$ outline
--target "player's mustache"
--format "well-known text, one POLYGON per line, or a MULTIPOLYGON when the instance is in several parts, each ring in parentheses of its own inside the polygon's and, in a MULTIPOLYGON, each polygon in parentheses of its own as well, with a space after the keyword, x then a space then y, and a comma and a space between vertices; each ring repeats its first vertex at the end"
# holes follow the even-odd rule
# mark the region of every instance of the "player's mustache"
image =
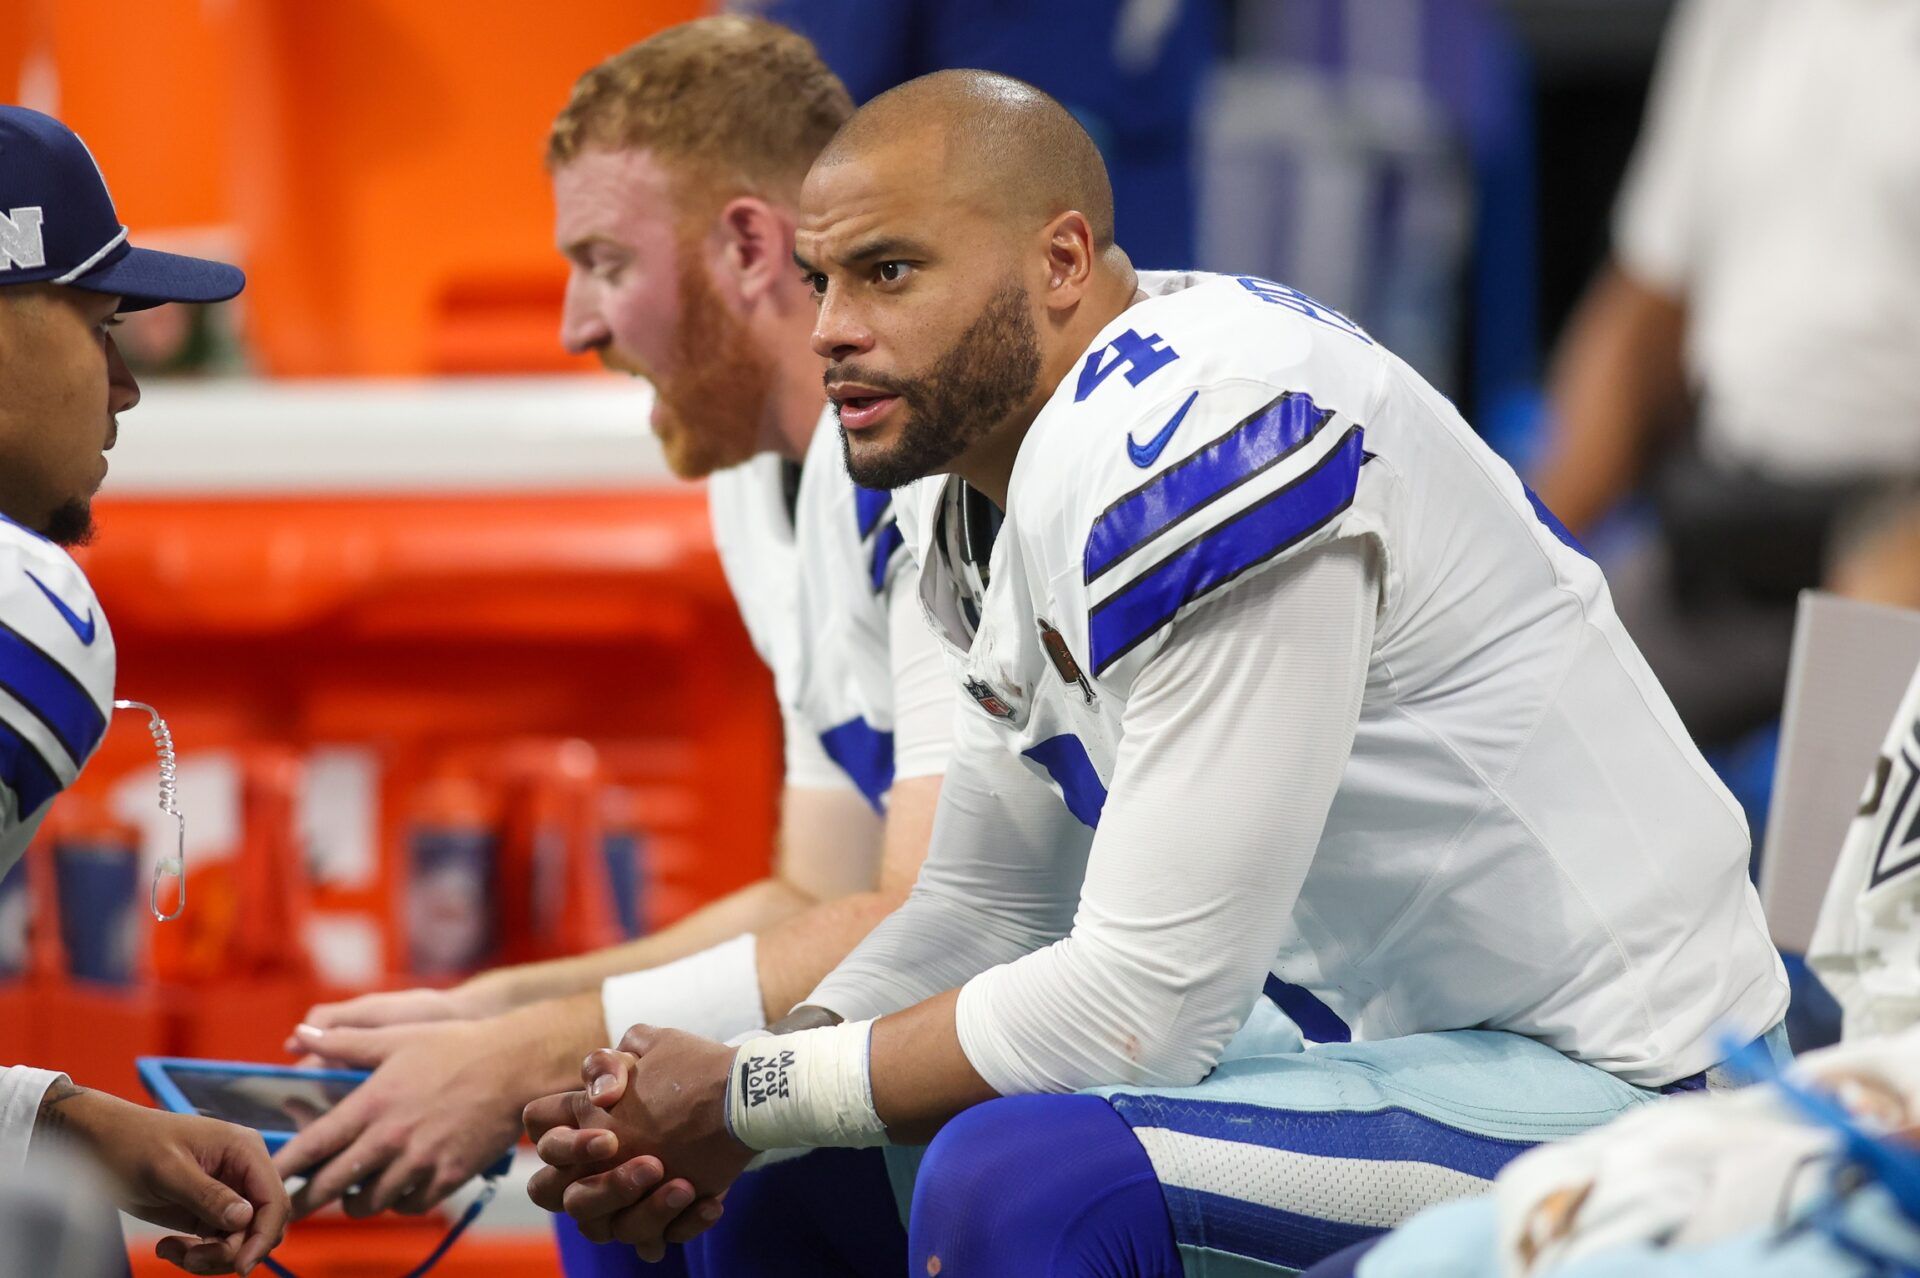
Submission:
POLYGON ((823 387, 830 389, 838 382, 851 382, 906 399, 913 399, 919 387, 914 382, 867 371, 852 363, 829 364, 823 375, 823 387))
POLYGON ((638 361, 630 358, 621 353, 602 346, 595 352, 604 369, 646 379, 650 381, 655 380, 650 370, 638 361))

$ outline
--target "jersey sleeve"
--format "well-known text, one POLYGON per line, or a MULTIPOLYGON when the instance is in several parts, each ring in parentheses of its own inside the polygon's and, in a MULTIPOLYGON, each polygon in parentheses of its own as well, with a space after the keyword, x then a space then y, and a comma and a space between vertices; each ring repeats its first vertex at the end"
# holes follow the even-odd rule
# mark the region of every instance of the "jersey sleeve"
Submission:
POLYGON ((1077 501, 1087 650, 1095 678, 1125 684, 1158 649, 1181 615, 1293 555, 1342 536, 1367 457, 1363 423, 1298 391, 1278 391, 1260 382, 1236 381, 1185 388, 1138 415, 1123 447, 1106 447, 1087 469, 1077 501), (1145 466, 1142 458, 1157 445, 1160 454, 1145 466))
POLYGON ((755 650, 779 680, 782 666, 769 616, 776 616, 785 564, 768 564, 767 539, 757 531, 765 524, 764 508, 776 483, 777 458, 758 457, 740 465, 716 472, 707 478, 706 491, 712 535, 724 575, 755 650), (775 600, 771 607, 760 606, 760 601, 772 593, 775 600))
POLYGON ((885 594, 900 564, 908 559, 903 531, 898 518, 892 493, 882 490, 854 487, 854 508, 865 580, 870 592, 876 596, 885 594))
POLYGON ((784 785, 798 789, 858 790, 848 771, 829 754, 827 746, 805 718, 795 711, 783 707, 781 714, 784 756, 784 785))
POLYGON ((946 475, 937 475, 917 481, 893 492, 893 507, 908 553, 915 563, 924 568, 925 542, 932 526, 946 481, 946 475))
POLYGON ((794 568, 800 579, 796 623, 806 655, 789 732, 809 723, 822 753, 877 813, 882 813, 895 775, 895 726, 888 629, 889 601, 899 567, 908 562, 888 492, 851 485, 833 443, 838 433, 822 422, 808 455, 796 517, 800 551, 794 568))
POLYGON ((1052 791, 1003 747, 995 728, 977 715, 957 716, 953 757, 943 780, 926 861, 908 900, 879 924, 804 1000, 853 1021, 891 1013, 959 986, 981 971, 1011 961, 1067 934, 1072 924, 1093 832, 1073 818, 1052 791))
POLYGON ((894 715, 894 780, 943 775, 952 752, 957 687, 941 647, 925 618, 918 598, 920 569, 910 557, 896 569, 888 603, 887 625, 894 715))
POLYGON ((0 537, 0 834, 17 828, 41 812, 55 795, 73 782, 104 736, 113 693, 114 648, 102 611, 78 566, 59 548, 9 524, 0 537))

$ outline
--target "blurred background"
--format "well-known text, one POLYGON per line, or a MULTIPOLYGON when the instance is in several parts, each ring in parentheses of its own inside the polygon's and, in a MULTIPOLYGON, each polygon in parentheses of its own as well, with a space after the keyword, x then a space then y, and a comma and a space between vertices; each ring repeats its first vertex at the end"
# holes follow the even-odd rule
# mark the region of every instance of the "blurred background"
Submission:
MULTIPOLYGON (((556 335, 566 267, 553 245, 543 140, 576 75, 612 51, 710 8, 699 0, 577 0, 561 9, 513 1, 9 0, 0 53, 6 99, 57 114, 87 139, 138 242, 236 260, 250 277, 238 304, 132 315, 120 335, 146 396, 125 423, 85 564, 112 619, 121 654, 120 694, 158 706, 179 741, 191 880, 183 919, 155 929, 143 893, 159 841, 151 741, 127 715, 0 894, 0 1060, 27 1060, 140 1099, 130 1059, 141 1052, 278 1060, 285 1031, 315 999, 340 991, 454 979, 481 966, 575 951, 658 926, 765 871, 780 771, 777 710, 717 567, 700 488, 673 481, 647 428, 648 388, 562 353, 556 335)), ((1766 61, 1793 50, 1788 90, 1855 84, 1844 40, 1804 40, 1811 4, 1764 0, 1723 40, 1734 3, 1586 0, 753 0, 733 5, 801 28, 860 99, 940 66, 989 67, 1034 81, 1074 109, 1104 150, 1116 183, 1119 239, 1141 267, 1223 269, 1282 280, 1349 314, 1446 392, 1609 568, 1623 615, 1760 832, 1765 819, 1795 592, 1821 583, 1877 602, 1920 603, 1907 480, 1920 465, 1920 317, 1920 141, 1847 149, 1844 171, 1808 177, 1805 159, 1851 127, 1812 111, 1781 122, 1749 87, 1777 82, 1766 61), (1758 409, 1740 370, 1817 361, 1826 342, 1845 349, 1878 396, 1758 409), (1794 299, 1772 332, 1742 321, 1772 303, 1761 277, 1794 299), (1825 308, 1799 288, 1808 277, 1861 282, 1825 308)), ((503 1233, 457 1249, 445 1272, 492 1272, 515 1242, 503 1233)), ((369 1256, 367 1237, 421 1228, 389 1220, 358 1225, 339 1255, 369 1256)), ((525 1263, 552 1264, 536 1233, 525 1263)))

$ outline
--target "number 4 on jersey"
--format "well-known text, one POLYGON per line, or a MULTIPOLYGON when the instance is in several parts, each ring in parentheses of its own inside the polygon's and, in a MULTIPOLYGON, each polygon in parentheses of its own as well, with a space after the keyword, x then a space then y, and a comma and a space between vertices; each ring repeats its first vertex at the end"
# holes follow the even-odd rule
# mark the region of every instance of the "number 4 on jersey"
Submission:
POLYGON ((1075 402, 1084 401, 1102 382, 1124 366, 1126 379, 1135 388, 1158 370, 1180 357, 1156 332, 1145 337, 1130 329, 1120 334, 1109 344, 1089 354, 1077 382, 1075 402))

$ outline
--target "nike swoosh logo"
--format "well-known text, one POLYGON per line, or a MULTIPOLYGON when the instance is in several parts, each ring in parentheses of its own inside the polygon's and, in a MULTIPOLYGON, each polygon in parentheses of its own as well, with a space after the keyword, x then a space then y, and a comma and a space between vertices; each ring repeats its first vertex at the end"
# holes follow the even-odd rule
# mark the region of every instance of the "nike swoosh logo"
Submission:
POLYGON ((84 621, 50 588, 30 571, 25 571, 27 575, 46 597, 84 645, 91 646, 96 636, 96 621, 91 609, 84 621))
POLYGON ((1142 468, 1150 467, 1158 458, 1176 431, 1197 397, 1198 391, 1193 391, 1168 422, 1153 438, 1143 445, 1128 436, 1128 455, 1135 466, 1142 468))

